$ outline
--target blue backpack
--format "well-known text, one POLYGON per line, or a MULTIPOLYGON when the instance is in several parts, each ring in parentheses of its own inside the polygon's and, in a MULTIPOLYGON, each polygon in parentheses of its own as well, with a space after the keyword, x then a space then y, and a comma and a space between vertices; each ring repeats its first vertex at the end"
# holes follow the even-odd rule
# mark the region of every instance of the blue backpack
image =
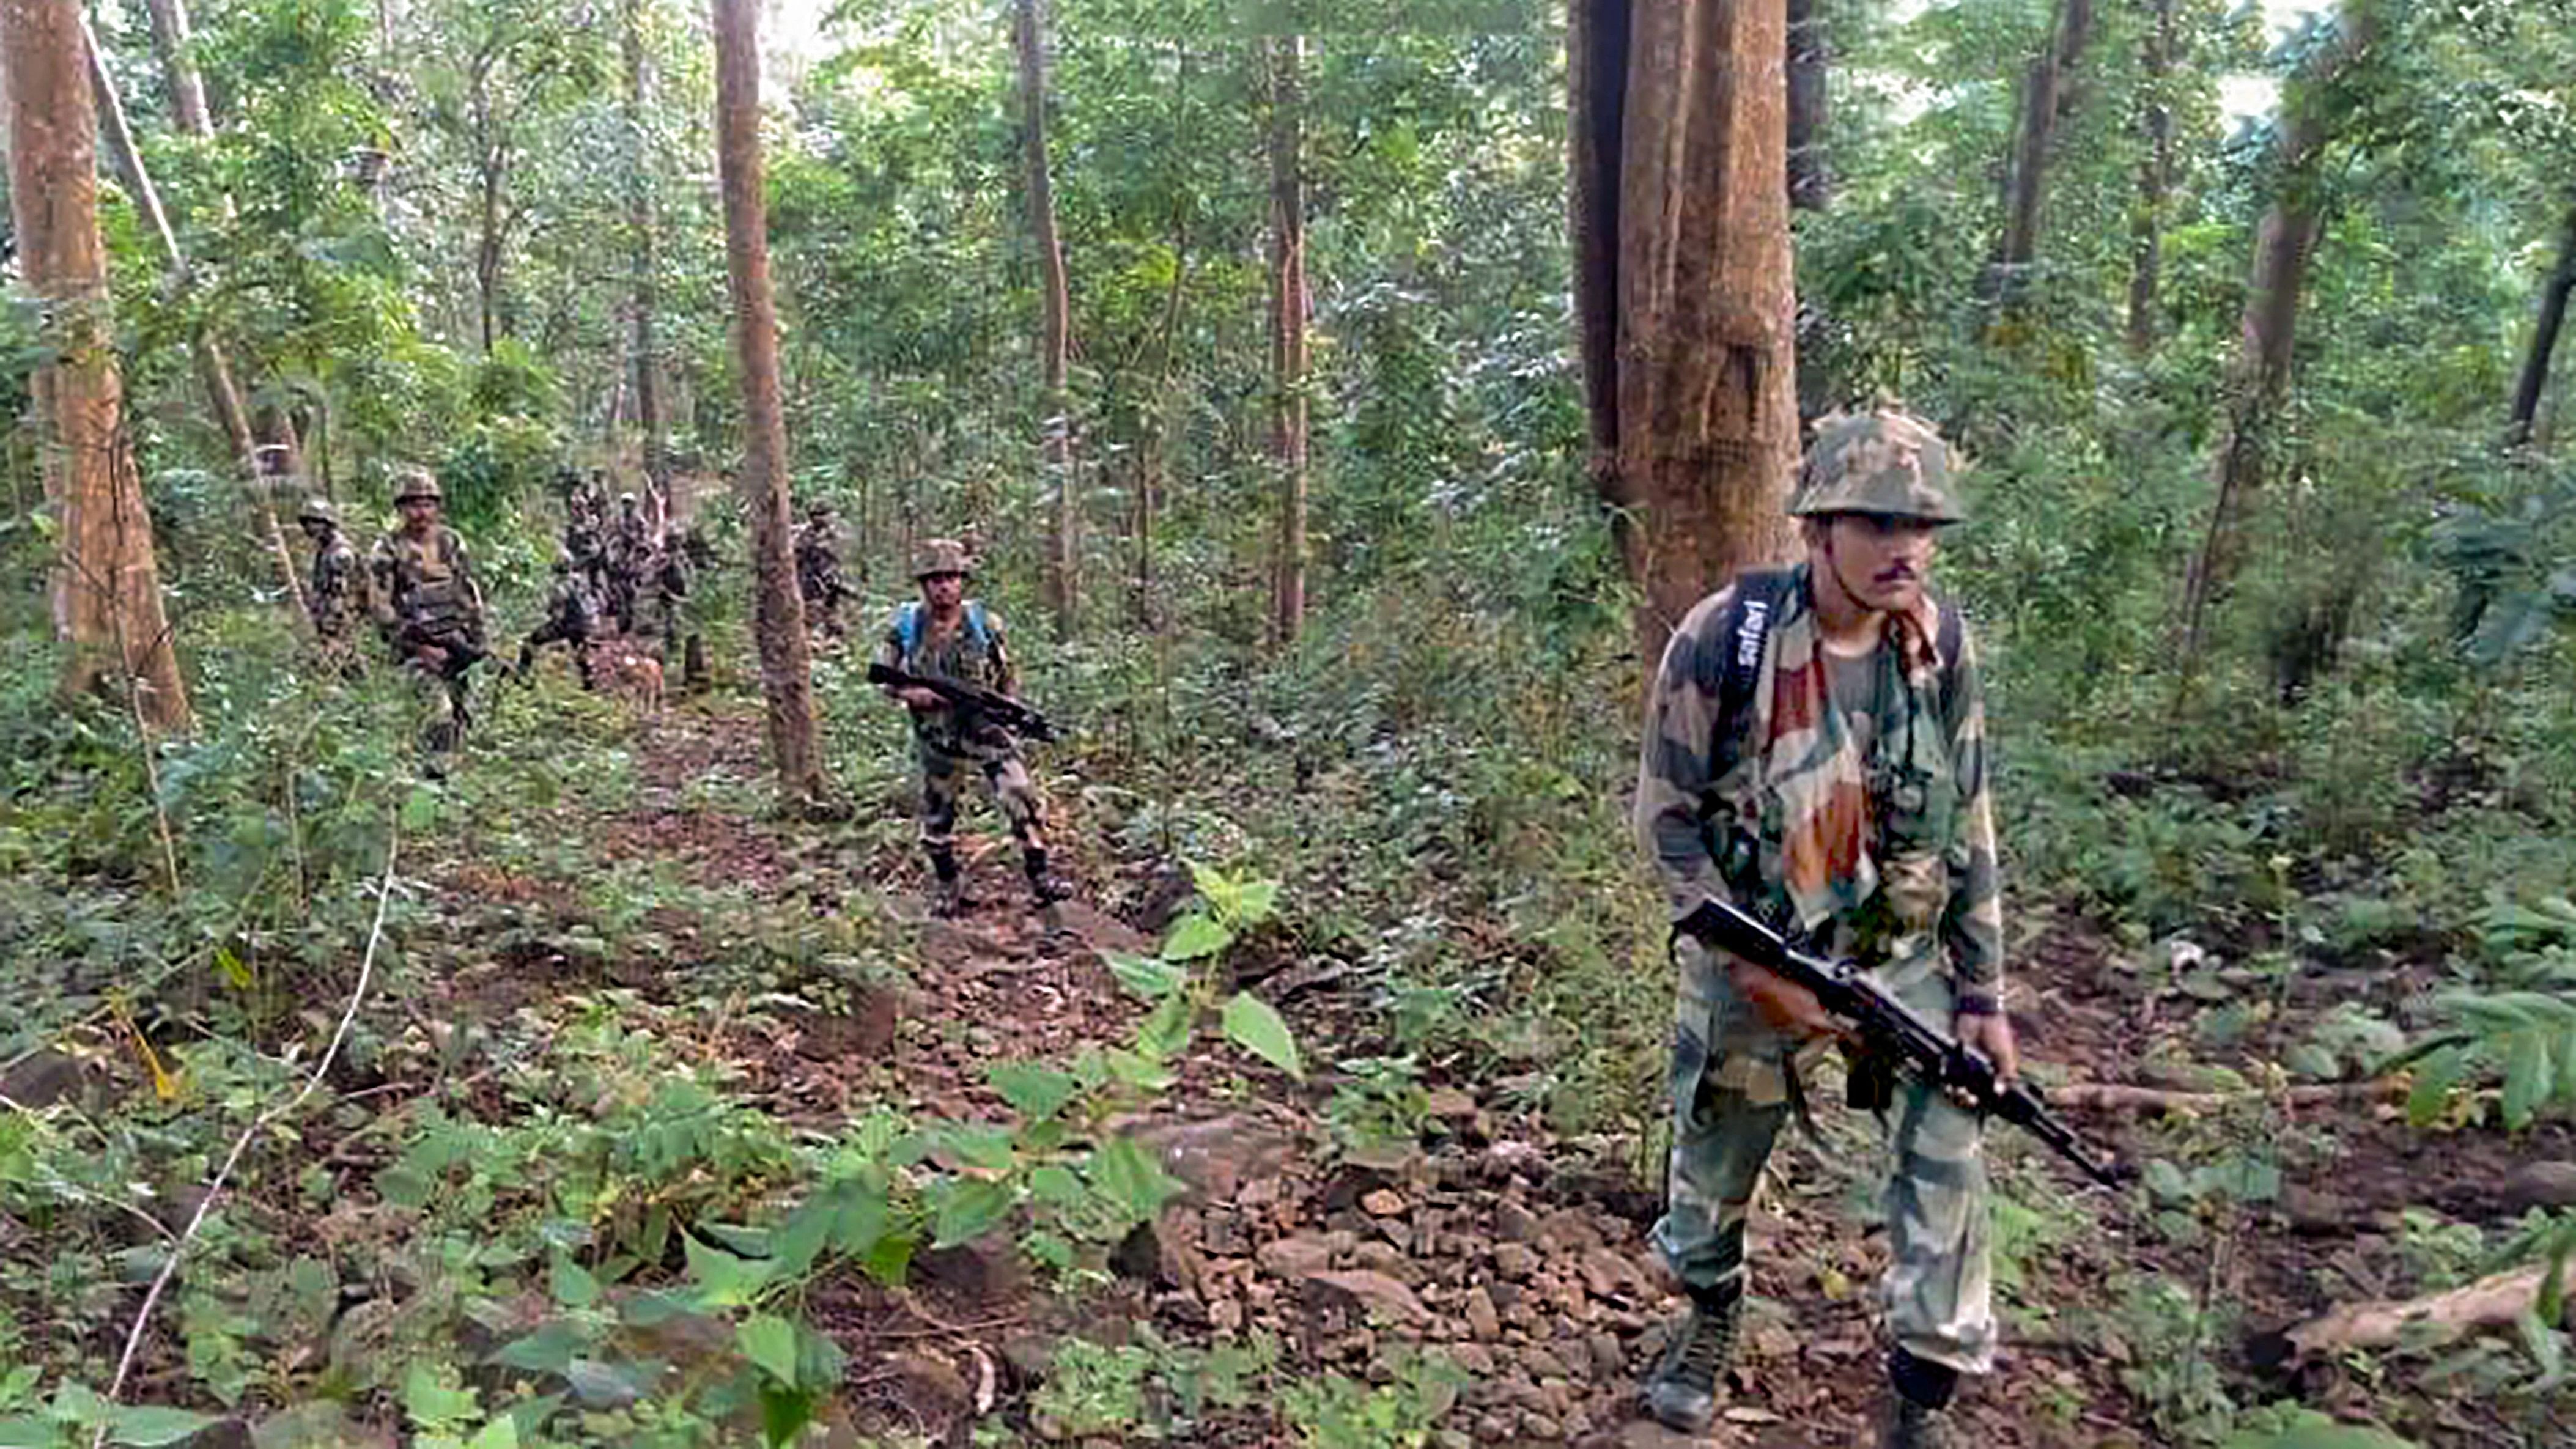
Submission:
MULTIPOLYGON (((920 600, 905 602, 898 611, 894 632, 907 664, 915 658, 926 626, 926 611, 920 600)), ((989 650, 992 638, 980 600, 967 600, 964 606, 968 633, 979 649, 989 650)))

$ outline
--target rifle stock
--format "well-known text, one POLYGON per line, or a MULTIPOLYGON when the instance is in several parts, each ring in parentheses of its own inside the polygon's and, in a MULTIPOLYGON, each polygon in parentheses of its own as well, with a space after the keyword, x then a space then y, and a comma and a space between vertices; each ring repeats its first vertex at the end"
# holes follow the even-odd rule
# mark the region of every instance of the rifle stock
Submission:
POLYGON ((1731 903, 1711 900, 1697 908, 1677 926, 1708 946, 1730 953, 1812 991, 1827 1011, 1854 1024, 1863 1050, 1895 1062, 1901 1070, 1979 1114, 1996 1116, 2023 1129, 2099 1183, 2118 1187, 2136 1174, 2129 1165, 2094 1149, 2050 1110, 2038 1088, 2023 1082, 2000 1086, 1992 1062, 1888 992, 1855 963, 1825 959, 1795 950, 1781 935, 1731 903))

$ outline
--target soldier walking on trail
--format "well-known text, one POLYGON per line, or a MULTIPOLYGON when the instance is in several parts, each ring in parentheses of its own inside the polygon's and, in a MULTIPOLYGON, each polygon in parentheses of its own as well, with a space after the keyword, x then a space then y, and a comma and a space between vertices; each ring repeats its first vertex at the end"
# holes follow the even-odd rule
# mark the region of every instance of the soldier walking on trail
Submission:
POLYGON ((298 524, 316 548, 307 575, 308 609, 324 657, 345 673, 354 672, 360 663, 355 641, 359 624, 369 616, 367 572, 341 528, 336 510, 328 500, 310 497, 298 512, 298 524))
POLYGON ((841 638, 844 631, 837 611, 847 591, 841 580, 837 529, 830 505, 817 501, 809 506, 806 521, 795 531, 794 552, 800 593, 811 621, 817 621, 829 637, 841 638))
POLYGON ((599 626, 600 608, 594 593, 568 551, 558 551, 552 565, 553 576, 544 621, 520 644, 514 672, 523 680, 531 673, 538 649, 551 643, 569 644, 584 689, 593 689, 596 684, 589 645, 599 626))
MULTIPOLYGON (((1834 956, 1859 961, 1908 1004, 1990 1058, 2007 1081, 2019 1067, 2013 1025, 2001 1010, 2001 912, 1982 700, 1973 648, 1955 610, 1925 592, 1938 530, 1964 517, 1952 490, 1953 456, 1930 425, 1893 409, 1822 422, 1790 511, 1800 519, 1807 560, 1786 572, 1750 574, 1697 604, 1670 639, 1647 703, 1635 822, 1679 923, 1708 900, 1728 901, 1834 956)), ((1835 1029, 1811 993, 1677 931, 1678 1011, 1671 1079, 1674 1125, 1667 1208, 1652 1237, 1692 1301, 1644 1391, 1645 1408, 1667 1427, 1694 1432, 1708 1425, 1743 1308, 1746 1216, 1778 1130, 1804 1100, 1799 1077, 1835 1029)), ((1997 1341, 1990 1299, 1988 1193, 1979 1117, 1907 1081, 1877 1094, 1895 1149, 1886 1207, 1893 1259, 1882 1285, 1893 1392, 1883 1445, 1947 1443, 1944 1416, 1960 1375, 1990 1371, 1997 1341)))
POLYGON ((433 715, 423 741, 433 754, 452 750, 468 722, 468 669, 486 655, 483 601, 472 576, 462 538, 440 521, 444 493, 427 469, 409 468, 401 474, 395 497, 402 523, 376 543, 369 562, 373 581, 371 601, 379 625, 396 657, 425 686, 439 686, 428 703, 433 715))
POLYGON ((657 546, 649 548, 636 572, 632 632, 637 638, 655 641, 656 654, 667 672, 677 672, 681 661, 678 657, 686 627, 686 606, 691 588, 688 568, 681 549, 657 546))
POLYGON ((605 544, 608 585, 608 604, 621 633, 632 631, 638 589, 649 548, 649 533, 635 494, 630 491, 619 495, 619 516, 610 524, 605 544))
MULTIPOLYGON (((1065 897, 1066 889, 1051 873, 1041 826, 1043 803, 1010 735, 992 722, 952 708, 934 691, 916 686, 886 690, 909 710, 922 771, 920 836, 935 876, 934 912, 951 917, 967 906, 953 844, 960 789, 970 766, 983 772, 1023 852, 1023 866, 1033 894, 1042 907, 1065 897)), ((923 543, 913 569, 922 598, 903 604, 891 621, 878 651, 878 662, 910 674, 950 680, 1015 697, 1017 676, 1007 650, 1000 616, 964 596, 972 564, 962 543, 936 538, 923 543)))

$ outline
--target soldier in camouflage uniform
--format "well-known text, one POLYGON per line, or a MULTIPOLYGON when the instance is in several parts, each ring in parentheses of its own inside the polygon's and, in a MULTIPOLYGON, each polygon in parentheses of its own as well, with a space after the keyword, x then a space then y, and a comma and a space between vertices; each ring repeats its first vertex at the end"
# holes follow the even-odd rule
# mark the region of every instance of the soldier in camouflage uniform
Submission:
POLYGON ((426 702, 432 718, 424 732, 424 743, 433 754, 450 751, 469 722, 468 670, 486 655, 484 608, 460 537, 440 521, 443 492, 427 469, 409 468, 400 475, 395 498, 402 524, 377 542, 370 557, 371 603, 379 626, 397 658, 425 685, 439 686, 426 702))
MULTIPOLYGON (((1890 990, 2013 1074, 2019 1058, 2010 1019, 2001 1013, 2001 913, 1982 701, 1974 653, 1956 613, 1924 592, 1938 529, 1960 520, 1949 450, 1929 425, 1894 409, 1821 423, 1790 512, 1800 519, 1807 561, 1784 575, 1748 577, 1696 605, 1671 637, 1647 704, 1635 823, 1679 922, 1707 899, 1724 899, 1873 969, 1890 990), (1721 709, 1732 660, 1748 688, 1721 709)), ((1810 993, 1680 933, 1668 1207, 1653 1240, 1688 1292, 1692 1307, 1645 1387, 1646 1409, 1667 1426, 1694 1432, 1708 1424, 1742 1305, 1746 1216, 1775 1137, 1799 1093, 1799 1068, 1820 1053, 1832 1026, 1810 993)), ((1901 1082, 1891 1103, 1894 1164, 1886 1203, 1893 1259, 1882 1286, 1893 1388, 1885 1445, 1937 1445, 1958 1375, 1990 1370, 1997 1336, 1990 1300, 1987 1187, 1979 1120, 1938 1094, 1901 1082)))
POLYGON ((307 574, 308 608, 324 656, 345 673, 353 673, 360 663, 355 641, 358 624, 369 616, 367 573, 339 525, 336 510, 328 500, 310 497, 298 512, 298 524, 316 548, 307 574))
POLYGON ((847 591, 840 578, 837 530, 830 505, 817 501, 809 506, 806 521, 795 531, 794 552, 800 592, 811 622, 819 623, 828 636, 837 639, 844 633, 837 611, 847 591))
POLYGON ((636 573, 632 631, 637 638, 654 641, 655 650, 667 673, 678 673, 681 661, 677 656, 687 627, 686 608, 690 590, 690 578, 683 551, 677 547, 650 547, 636 573))
POLYGON ((621 633, 633 630, 638 588, 650 548, 648 532, 636 495, 630 491, 619 495, 619 516, 608 525, 605 540, 606 601, 621 633))
POLYGON ((538 648, 551 643, 569 644, 584 689, 593 689, 596 684, 589 645, 598 628, 601 611, 595 594, 568 551, 558 551, 552 563, 553 580, 549 593, 546 617, 538 628, 525 638, 518 652, 515 671, 522 680, 531 673, 538 648))
MULTIPOLYGON (((1024 872, 1041 907, 1064 898, 1066 889, 1052 874, 1042 830, 1043 803, 1011 736, 990 722, 962 715, 931 690, 911 687, 886 691, 909 709, 922 772, 920 836, 935 877, 934 912, 951 916, 966 906, 953 840, 960 790, 970 765, 985 774, 1023 852, 1024 872)), ((972 567, 965 547, 956 541, 936 538, 923 544, 914 566, 922 598, 899 608, 880 644, 878 662, 907 673, 947 679, 1016 696, 1017 675, 1007 651, 1000 617, 963 594, 972 567)))

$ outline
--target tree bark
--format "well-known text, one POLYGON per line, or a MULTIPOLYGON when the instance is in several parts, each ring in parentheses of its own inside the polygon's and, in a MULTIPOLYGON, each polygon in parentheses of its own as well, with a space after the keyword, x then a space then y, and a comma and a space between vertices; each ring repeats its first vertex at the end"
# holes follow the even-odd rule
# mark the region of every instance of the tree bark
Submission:
POLYGON ((2173 114, 2169 89, 2177 55, 2178 38, 2175 0, 2151 0, 2154 22, 2144 41, 2139 124, 2147 148, 2140 164, 2138 200, 2132 220, 2131 275, 2125 340, 2132 354, 2145 357, 2155 345, 2161 272, 2161 235, 2173 171, 2173 114))
POLYGON ((1277 643, 1291 644, 1301 630, 1306 601, 1309 462, 1309 421, 1305 199, 1302 175, 1302 36, 1269 40, 1271 106, 1269 150, 1271 233, 1271 365, 1270 448, 1278 492, 1278 517, 1272 589, 1272 629, 1277 643))
MULTIPOLYGON (((297 618, 310 625, 310 614, 293 558, 257 460, 257 451, 248 415, 221 344, 211 331, 201 327, 192 333, 192 351, 213 412, 233 454, 237 476, 251 498, 264 541, 269 546, 297 618)), ((171 293, 184 294, 192 280, 191 272, 133 136, 118 90, 104 64, 103 54, 85 16, 82 21, 83 42, 104 136, 121 177, 163 256, 171 293)))
POLYGON ((2022 112, 2010 174, 2007 217, 1995 260, 1982 284, 1983 299, 1990 307, 2009 308, 2018 302, 2035 258, 2046 182, 2066 76, 2077 64, 2091 32, 2092 0, 2058 0, 2049 42, 2031 68, 2024 85, 2022 112))
POLYGON ((96 223, 95 116, 79 6, 72 0, 0 0, 0 68, 5 68, 12 209, 22 277, 42 307, 53 361, 40 371, 35 391, 48 485, 59 512, 60 544, 52 591, 57 626, 70 646, 62 683, 67 696, 115 684, 128 685, 138 717, 161 730, 184 730, 190 722, 189 706, 161 596, 150 527, 134 462, 124 440, 104 249, 96 223))
POLYGON ((1015 0, 1014 29, 1022 104, 1027 211, 1041 271, 1041 323, 1042 465, 1049 482, 1052 501, 1043 589, 1058 637, 1070 636, 1079 606, 1079 492, 1071 457, 1072 422, 1067 393, 1069 346, 1069 292, 1054 203, 1046 131, 1047 67, 1040 0, 1015 0))
POLYGON ((2245 552, 2246 520, 2265 479, 2291 374, 2300 295, 2322 222, 2326 198, 2320 160, 2334 120, 2333 80, 2367 45, 2376 28, 2370 10, 2348 5, 2339 42, 2321 51, 2304 74, 2293 77, 2283 97, 2274 195, 2258 227, 2247 295, 2241 315, 2241 343, 2224 379, 2228 426, 2217 456, 2217 492, 2202 544, 2185 577, 2180 677, 2186 691, 2201 654, 2208 615, 2230 588, 2245 552))
POLYGON ((2535 420, 2550 372, 2554 351, 2562 329, 2572 288, 2576 290, 2576 205, 2571 205, 2563 225, 2561 245, 2557 263, 2544 287, 2534 332, 2517 382, 2507 434, 2507 446, 2519 449, 2531 442, 2535 420))
POLYGON ((658 290, 658 237, 652 185, 650 137, 647 126, 653 79, 643 33, 641 0, 623 0, 622 13, 629 151, 628 197, 634 272, 631 297, 635 416, 642 435, 642 460, 649 488, 668 507, 671 476, 657 334, 658 290))
POLYGON ((1782 510, 1798 449, 1786 172, 1785 1, 1572 0, 1569 17, 1573 230, 1593 476, 1636 589, 1638 645, 1651 668, 1670 629, 1694 603, 1746 566, 1786 557, 1794 539, 1782 510))
POLYGON ((814 800, 822 793, 803 605, 797 589, 791 546, 792 521, 785 426, 780 401, 776 314, 767 258, 763 168, 759 147, 758 0, 714 0, 713 14, 717 61, 717 130, 730 288, 744 396, 744 454, 739 486, 751 529, 756 580, 755 629, 767 715, 767 733, 783 797, 792 808, 814 800))
POLYGON ((1829 112, 1829 43, 1820 0, 1787 0, 1787 124, 1786 159, 1790 205, 1795 210, 1824 211, 1831 203, 1831 177, 1822 146, 1829 112))
POLYGON ((189 51, 193 40, 186 0, 146 0, 154 49, 164 69, 175 118, 180 129, 191 137, 206 138, 214 133, 203 80, 189 51))

